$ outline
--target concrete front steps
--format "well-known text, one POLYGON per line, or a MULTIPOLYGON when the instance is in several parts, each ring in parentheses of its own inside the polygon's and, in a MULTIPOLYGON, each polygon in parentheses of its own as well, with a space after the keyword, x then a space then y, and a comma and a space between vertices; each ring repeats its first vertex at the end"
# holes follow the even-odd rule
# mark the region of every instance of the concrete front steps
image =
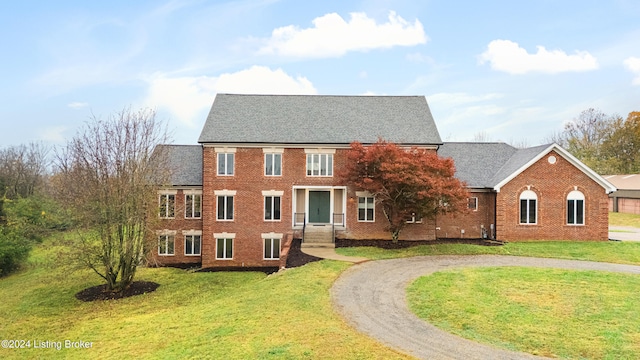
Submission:
POLYGON ((318 226, 310 225, 306 225, 304 233, 304 238, 303 247, 305 243, 310 243, 323 244, 321 243, 329 244, 333 244, 333 230, 332 226, 326 226, 322 225, 318 226))

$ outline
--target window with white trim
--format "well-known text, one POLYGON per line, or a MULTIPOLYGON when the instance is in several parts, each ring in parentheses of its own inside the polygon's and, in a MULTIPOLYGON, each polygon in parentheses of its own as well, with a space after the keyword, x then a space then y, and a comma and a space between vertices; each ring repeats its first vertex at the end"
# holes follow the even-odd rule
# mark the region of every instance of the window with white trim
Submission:
POLYGON ((174 218, 175 214, 175 194, 161 193, 159 196, 159 214, 160 218, 174 218))
POLYGON ((222 176, 230 176, 234 175, 234 160, 235 154, 232 152, 218 152, 217 155, 217 175, 222 176))
POLYGON ((473 211, 477 211, 478 209, 478 197, 471 197, 469 198, 468 199, 468 208, 473 211))
POLYGON ((234 196, 230 195, 218 195, 217 198, 217 220, 222 221, 229 221, 233 220, 234 216, 233 217, 234 209, 234 196))
POLYGON ((520 224, 537 224, 537 195, 534 191, 528 190, 524 190, 521 194, 519 198, 520 202, 520 224))
POLYGON ((160 234, 158 240, 158 255, 167 256, 174 255, 174 250, 175 238, 174 234, 160 234))
POLYGON ((264 153, 264 161, 265 167, 264 172, 265 176, 282 176, 282 153, 264 153))
POLYGON ((264 260, 275 260, 279 259, 280 255, 281 243, 281 238, 263 238, 264 244, 264 260))
POLYGON ((186 235, 185 236, 185 255, 194 256, 201 255, 201 235, 199 234, 188 234, 186 235))
POLYGON ((199 193, 185 193, 185 218, 201 218, 202 202, 202 195, 199 193))
POLYGON ((264 221, 281 221, 281 196, 264 196, 264 221))
POLYGON ((370 196, 358 196, 358 222, 374 222, 374 205, 375 207, 374 197, 370 196))
POLYGON ((307 176, 329 177, 333 176, 333 154, 327 153, 307 153, 307 176))
POLYGON ((216 238, 216 259, 227 260, 233 259, 233 238, 216 238))
POLYGON ((585 213, 585 197, 583 193, 577 190, 574 190, 569 193, 567 197, 567 225, 584 225, 585 213))

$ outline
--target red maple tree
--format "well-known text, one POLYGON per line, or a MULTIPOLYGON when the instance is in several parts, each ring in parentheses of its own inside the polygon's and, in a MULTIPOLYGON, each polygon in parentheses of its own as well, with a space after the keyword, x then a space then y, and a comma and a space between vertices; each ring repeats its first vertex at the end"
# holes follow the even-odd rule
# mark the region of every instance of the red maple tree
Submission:
POLYGON ((376 204, 380 205, 388 222, 388 229, 391 233, 393 241, 397 242, 400 233, 411 217, 433 219, 439 214, 466 211, 468 194, 464 183, 454 177, 455 171, 453 160, 439 157, 435 151, 418 147, 402 148, 396 144, 379 139, 376 143, 366 146, 358 142, 353 142, 347 156, 347 164, 337 174, 341 179, 358 190, 368 191, 375 199, 376 204))

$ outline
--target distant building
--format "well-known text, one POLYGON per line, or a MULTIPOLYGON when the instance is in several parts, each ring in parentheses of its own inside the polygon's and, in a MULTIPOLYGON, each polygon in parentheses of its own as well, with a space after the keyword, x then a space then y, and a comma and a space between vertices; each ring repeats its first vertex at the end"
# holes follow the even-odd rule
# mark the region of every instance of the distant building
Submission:
POLYGON ((618 190, 609 195, 609 211, 625 213, 640 214, 640 174, 633 174, 629 175, 608 175, 603 177, 613 184, 618 190))

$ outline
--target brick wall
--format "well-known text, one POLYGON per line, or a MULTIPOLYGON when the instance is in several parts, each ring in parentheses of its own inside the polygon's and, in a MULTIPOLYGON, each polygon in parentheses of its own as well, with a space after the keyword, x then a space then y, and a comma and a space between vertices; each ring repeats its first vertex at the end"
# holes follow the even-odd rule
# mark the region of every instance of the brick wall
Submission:
MULTIPOLYGON (((159 265, 198 264, 201 263, 201 256, 185 255, 185 232, 202 230, 203 219, 189 219, 185 218, 185 189, 172 189, 177 191, 175 198, 175 208, 174 213, 175 215, 173 219, 160 219, 156 226, 157 232, 168 231, 175 231, 174 242, 174 255, 158 255, 158 244, 157 240, 158 236, 156 236, 156 240, 153 244, 152 256, 152 260, 159 265)), ((157 212, 153 215, 158 216, 157 212)))
POLYGON ((551 152, 502 187, 497 196, 496 204, 497 230, 497 239, 510 241, 553 240, 599 240, 603 241, 608 239, 608 197, 603 188, 557 153, 551 152), (585 225, 567 225, 567 195, 576 188, 585 195, 585 225), (537 224, 527 225, 520 224, 519 195, 527 189, 534 191, 538 196, 537 224), (548 160, 551 154, 558 160, 552 165, 548 160))
POLYGON ((470 209, 466 213, 451 214, 438 217, 436 223, 436 233, 438 238, 482 238, 484 228, 488 237, 491 235, 491 225, 495 225, 495 208, 496 194, 492 192, 487 192, 471 191, 468 196, 477 198, 477 210, 470 209))

